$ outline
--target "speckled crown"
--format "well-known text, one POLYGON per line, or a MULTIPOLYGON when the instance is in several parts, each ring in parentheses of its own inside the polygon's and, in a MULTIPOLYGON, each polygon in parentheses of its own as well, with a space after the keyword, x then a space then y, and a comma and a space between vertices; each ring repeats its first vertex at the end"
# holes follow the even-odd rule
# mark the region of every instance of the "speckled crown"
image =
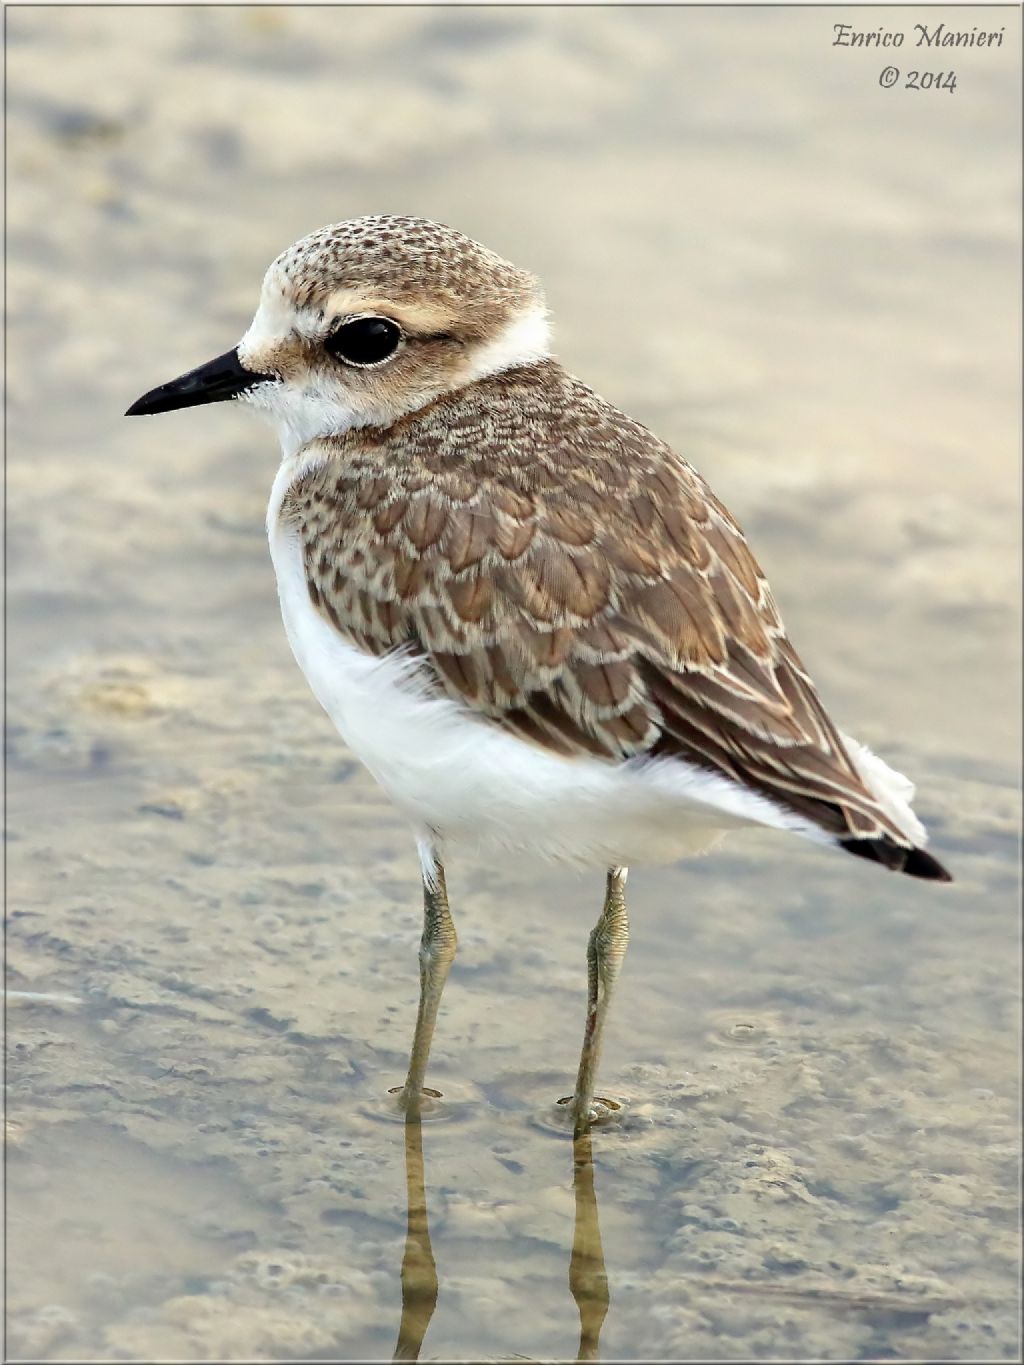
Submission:
POLYGON ((467 236, 447 226, 412 216, 371 215, 324 227, 296 242, 276 259, 269 274, 284 274, 299 306, 315 306, 320 299, 341 288, 364 291, 404 302, 414 302, 426 296, 460 313, 470 306, 507 310, 543 305, 543 294, 538 280, 467 236))

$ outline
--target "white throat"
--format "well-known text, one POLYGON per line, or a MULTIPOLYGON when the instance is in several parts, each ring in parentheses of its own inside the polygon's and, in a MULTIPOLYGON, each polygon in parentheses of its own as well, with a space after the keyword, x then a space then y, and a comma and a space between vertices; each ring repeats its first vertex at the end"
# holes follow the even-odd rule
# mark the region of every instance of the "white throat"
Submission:
POLYGON ((241 401, 267 417, 277 432, 284 461, 293 460, 306 447, 324 437, 342 434, 356 427, 373 424, 373 415, 340 405, 335 397, 310 389, 301 389, 280 381, 260 385, 241 396, 241 401))

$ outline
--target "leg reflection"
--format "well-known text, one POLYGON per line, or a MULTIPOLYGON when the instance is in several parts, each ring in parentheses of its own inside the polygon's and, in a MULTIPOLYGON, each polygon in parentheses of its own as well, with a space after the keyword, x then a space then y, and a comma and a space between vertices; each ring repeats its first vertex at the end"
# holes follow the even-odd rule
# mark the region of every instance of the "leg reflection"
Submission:
POLYGON ((569 1272, 569 1285, 579 1311, 580 1323, 580 1339, 577 1359, 581 1361, 599 1359, 599 1337, 609 1306, 609 1294, 600 1229, 595 1189, 591 1139, 587 1133, 575 1138, 573 1145, 575 1209, 574 1237, 569 1272))
MULTIPOLYGON (((438 1303, 438 1276, 430 1238, 427 1210, 421 1120, 409 1115, 404 1124, 407 1201, 407 1233, 401 1271, 402 1311, 393 1361, 418 1361, 428 1327, 438 1303)), ((587 1133, 573 1141, 575 1213, 574 1234, 568 1282, 581 1319, 578 1361, 599 1360, 599 1337, 608 1311, 610 1299, 597 1206, 591 1140, 587 1133)))
POLYGON ((402 1311, 397 1341, 393 1357, 395 1361, 417 1360, 437 1302, 438 1288, 436 1265, 432 1251, 427 1214, 421 1122, 411 1114, 405 1121, 405 1154, 407 1197, 407 1234, 401 1271, 402 1311))

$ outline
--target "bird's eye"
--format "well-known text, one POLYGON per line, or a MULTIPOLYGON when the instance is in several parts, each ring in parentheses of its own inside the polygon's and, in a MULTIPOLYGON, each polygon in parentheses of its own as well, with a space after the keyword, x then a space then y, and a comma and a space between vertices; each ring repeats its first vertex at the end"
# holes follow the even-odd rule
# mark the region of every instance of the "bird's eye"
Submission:
POLYGON ((345 321, 331 333, 324 344, 328 352, 346 364, 361 367, 378 365, 390 358, 398 348, 403 336, 401 328, 392 320, 377 316, 363 316, 345 321))

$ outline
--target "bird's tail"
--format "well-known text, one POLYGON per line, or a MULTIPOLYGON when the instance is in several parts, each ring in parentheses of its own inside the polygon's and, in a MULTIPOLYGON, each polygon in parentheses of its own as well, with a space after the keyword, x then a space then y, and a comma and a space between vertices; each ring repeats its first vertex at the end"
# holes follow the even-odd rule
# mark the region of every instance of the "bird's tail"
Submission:
POLYGON ((892 870, 901 872, 914 877, 942 882, 951 882, 953 878, 946 868, 924 849, 917 847, 903 847, 886 834, 875 838, 851 838, 839 840, 840 846, 850 853, 879 863, 892 870))
POLYGON ((910 803, 915 793, 914 784, 902 774, 893 769, 865 746, 844 734, 841 739, 862 780, 887 816, 907 838, 906 845, 887 834, 870 837, 841 838, 838 844, 850 853, 879 863, 892 870, 923 879, 950 883, 953 879, 946 868, 920 846, 926 837, 924 828, 912 810, 910 803))

